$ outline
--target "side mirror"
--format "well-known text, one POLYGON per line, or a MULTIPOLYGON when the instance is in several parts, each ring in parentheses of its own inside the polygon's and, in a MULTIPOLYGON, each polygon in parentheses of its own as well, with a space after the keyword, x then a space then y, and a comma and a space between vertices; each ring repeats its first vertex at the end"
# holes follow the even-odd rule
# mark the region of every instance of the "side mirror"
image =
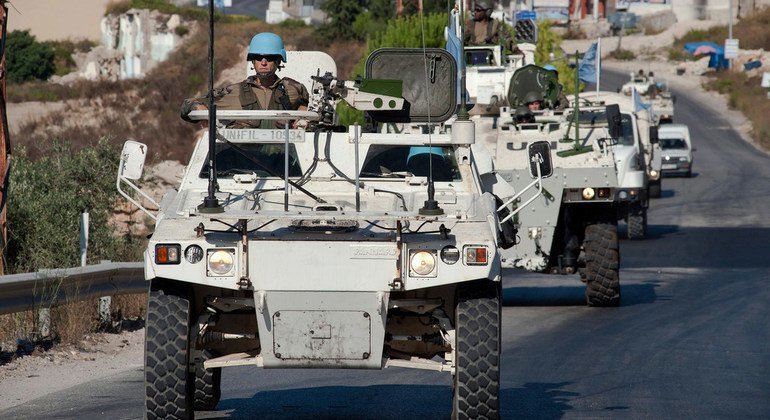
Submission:
POLYGON ((158 217, 146 208, 130 194, 126 193, 121 187, 121 184, 125 184, 131 187, 131 189, 143 197, 157 207, 160 207, 156 201, 138 188, 138 187, 130 181, 136 181, 141 178, 147 153, 147 146, 139 142, 128 140, 124 144, 120 159, 118 175, 116 185, 118 192, 125 198, 156 221, 158 217))
POLYGON ((649 129, 649 133, 650 143, 652 144, 656 144, 659 142, 658 127, 656 126, 651 126, 649 129))
POLYGON ((128 140, 124 144, 121 154, 121 161, 119 171, 119 177, 135 181, 140 179, 142 175, 147 153, 147 149, 146 145, 132 140, 128 140))
POLYGON ((528 146, 528 152, 530 164, 530 171, 532 178, 544 178, 551 176, 553 172, 550 144, 548 141, 535 141, 528 146))
POLYGON ((619 139, 622 135, 622 121, 619 106, 620 105, 614 104, 612 105, 607 105, 605 109, 607 119, 609 134, 614 139, 619 139))

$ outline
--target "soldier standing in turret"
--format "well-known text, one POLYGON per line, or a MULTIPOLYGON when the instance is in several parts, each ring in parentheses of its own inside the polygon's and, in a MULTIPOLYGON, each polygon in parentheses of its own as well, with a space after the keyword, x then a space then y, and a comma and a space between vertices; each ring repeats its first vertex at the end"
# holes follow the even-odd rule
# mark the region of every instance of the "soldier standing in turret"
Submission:
MULTIPOLYGON (((214 95, 217 109, 222 110, 306 110, 309 102, 309 95, 307 89, 299 82, 290 78, 279 78, 276 74, 281 62, 286 62, 286 53, 282 38, 274 33, 265 32, 255 35, 251 40, 247 56, 247 61, 252 61, 256 74, 239 83, 215 90, 214 95)), ((283 127, 283 123, 275 120, 249 120, 247 121, 234 121, 228 124, 228 128, 261 128, 266 129, 283 127)), ((205 110, 208 102, 207 97, 186 99, 182 104, 181 117, 189 122, 188 113, 193 110, 205 110)), ((299 123, 295 121, 291 125, 296 128, 299 123)))
POLYGON ((491 0, 476 0, 474 5, 472 19, 467 23, 465 33, 465 40, 466 45, 494 45, 498 43, 500 38, 500 22, 492 18, 492 4, 491 0))

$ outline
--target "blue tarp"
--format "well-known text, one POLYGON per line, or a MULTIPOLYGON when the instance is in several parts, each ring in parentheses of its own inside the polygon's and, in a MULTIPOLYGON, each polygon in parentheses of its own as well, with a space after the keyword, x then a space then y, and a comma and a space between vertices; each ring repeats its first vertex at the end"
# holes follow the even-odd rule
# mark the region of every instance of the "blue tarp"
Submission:
POLYGON ((710 58, 708 65, 709 68, 722 69, 727 69, 729 65, 728 60, 724 58, 724 47, 712 42, 693 42, 684 44, 684 48, 689 54, 693 54, 699 47, 711 47, 715 52, 709 54, 710 58))

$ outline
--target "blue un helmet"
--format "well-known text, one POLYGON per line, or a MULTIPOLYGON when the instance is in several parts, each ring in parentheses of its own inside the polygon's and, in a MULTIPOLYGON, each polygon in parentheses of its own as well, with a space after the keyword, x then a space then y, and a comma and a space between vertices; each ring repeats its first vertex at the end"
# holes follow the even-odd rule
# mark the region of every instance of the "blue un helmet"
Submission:
POLYGON ((554 71, 558 72, 558 71, 555 66, 551 65, 552 64, 548 64, 543 67, 543 68, 547 70, 554 71))
POLYGON ((276 34, 268 32, 263 32, 257 34, 251 39, 247 56, 247 61, 251 61, 254 60, 256 55, 274 55, 281 56, 283 63, 287 61, 286 53, 283 42, 280 36, 276 34))

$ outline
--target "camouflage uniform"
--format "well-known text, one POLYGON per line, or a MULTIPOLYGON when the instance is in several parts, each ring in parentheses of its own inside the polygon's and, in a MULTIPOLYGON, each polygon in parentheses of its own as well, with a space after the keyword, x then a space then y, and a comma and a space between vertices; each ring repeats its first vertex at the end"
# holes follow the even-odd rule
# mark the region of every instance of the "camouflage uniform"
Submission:
POLYGON ((466 25, 464 41, 466 45, 498 45, 500 38, 500 22, 495 19, 488 18, 480 21, 477 21, 472 19, 468 21, 466 25))
MULTIPOLYGON (((279 78, 270 86, 266 88, 259 88, 256 82, 256 76, 252 76, 244 81, 221 88, 214 91, 215 102, 218 110, 296 110, 301 106, 307 106, 309 102, 309 93, 303 84, 291 78, 279 78)), ((285 126, 283 122, 272 120, 241 120, 226 122, 227 128, 281 128, 285 126)), ((187 99, 182 103, 182 118, 186 120, 187 112, 197 103, 207 105, 207 97, 187 99)))

